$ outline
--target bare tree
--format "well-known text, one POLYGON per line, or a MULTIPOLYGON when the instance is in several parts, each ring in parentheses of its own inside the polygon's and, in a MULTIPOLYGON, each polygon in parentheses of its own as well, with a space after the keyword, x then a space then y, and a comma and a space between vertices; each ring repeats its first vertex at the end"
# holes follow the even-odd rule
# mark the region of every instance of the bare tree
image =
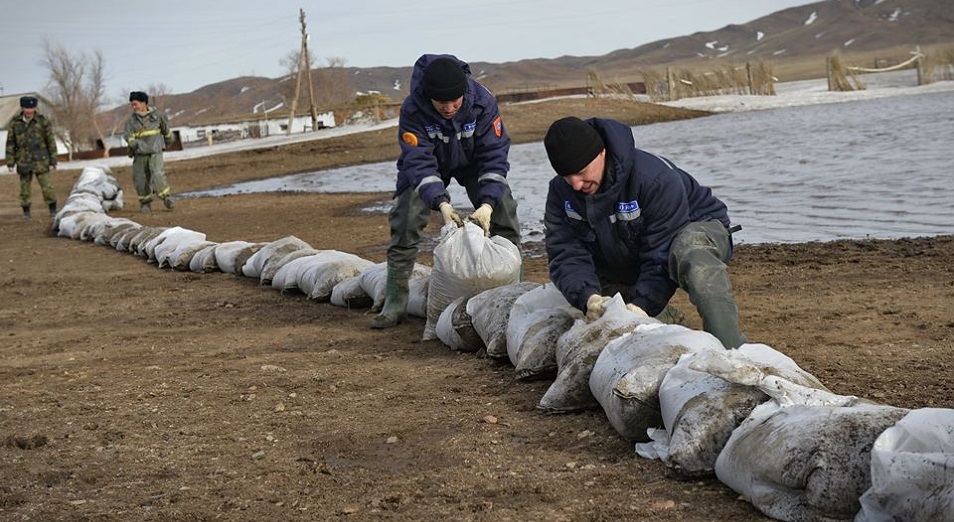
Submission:
POLYGON ((151 105, 158 108, 162 99, 166 96, 172 94, 172 89, 166 84, 161 82, 157 84, 151 83, 146 87, 146 91, 149 97, 151 105))
POLYGON ((81 147, 91 145, 96 137, 105 142, 95 116, 105 103, 105 90, 104 86, 105 68, 102 53, 97 50, 91 56, 83 53, 73 55, 65 48, 45 42, 44 64, 49 72, 49 84, 46 96, 51 105, 59 136, 67 146, 70 159, 81 147))
POLYGON ((318 87, 317 102, 318 106, 337 106, 350 103, 356 94, 351 77, 344 69, 346 62, 345 58, 335 57, 325 58, 326 66, 319 68, 314 71, 316 83, 318 87))

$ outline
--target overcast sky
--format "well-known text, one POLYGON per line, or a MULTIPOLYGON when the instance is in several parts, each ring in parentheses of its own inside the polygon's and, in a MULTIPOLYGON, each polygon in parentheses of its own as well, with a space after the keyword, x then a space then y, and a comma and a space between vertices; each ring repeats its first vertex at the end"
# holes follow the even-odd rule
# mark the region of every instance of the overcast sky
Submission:
POLYGON ((190 92, 205 85, 245 75, 274 78, 284 74, 279 60, 300 47, 299 7, 305 10, 310 52, 323 65, 328 57, 342 58, 348 67, 410 66, 421 53, 453 53, 465 61, 499 63, 531 58, 602 55, 618 49, 632 48, 660 39, 719 29, 731 23, 744 23, 785 8, 814 2, 799 0, 535 0, 484 0, 480 2, 429 1, 405 2, 378 0, 350 1, 286 0, 158 0, 154 2, 107 0, 0 0, 0 88, 5 95, 44 90, 49 75, 43 64, 45 42, 68 49, 73 56, 101 51, 105 60, 107 95, 120 101, 128 90, 140 90, 151 84, 165 84, 175 93, 190 92))

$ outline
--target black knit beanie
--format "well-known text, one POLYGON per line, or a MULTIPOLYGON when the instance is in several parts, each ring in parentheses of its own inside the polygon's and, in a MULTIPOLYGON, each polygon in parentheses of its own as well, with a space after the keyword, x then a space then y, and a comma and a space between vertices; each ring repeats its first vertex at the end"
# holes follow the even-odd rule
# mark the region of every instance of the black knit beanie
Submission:
POLYGON ((426 96, 432 100, 441 101, 452 101, 464 95, 467 85, 466 77, 460 64, 452 59, 443 57, 436 59, 425 68, 423 78, 423 89, 426 96))
POLYGON ((36 108, 38 104, 38 100, 36 97, 28 96, 24 96, 20 98, 20 108, 36 108))
POLYGON ((604 148, 604 142, 596 129, 589 124, 576 117, 567 117, 555 121, 550 127, 544 139, 544 143, 551 166, 561 176, 565 176, 578 173, 592 161, 604 148))
POLYGON ((148 96, 145 92, 137 91, 132 91, 129 96, 129 102, 135 101, 139 101, 144 103, 148 103, 148 96))

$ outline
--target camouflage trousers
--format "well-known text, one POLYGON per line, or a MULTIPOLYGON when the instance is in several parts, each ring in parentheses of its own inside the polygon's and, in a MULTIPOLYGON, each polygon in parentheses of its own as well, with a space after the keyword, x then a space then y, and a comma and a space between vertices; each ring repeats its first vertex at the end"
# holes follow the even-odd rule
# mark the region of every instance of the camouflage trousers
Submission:
POLYGON ((48 205, 56 202, 56 194, 51 180, 49 171, 35 172, 31 173, 19 173, 20 187, 20 203, 21 207, 27 207, 31 205, 32 196, 31 189, 32 178, 35 176, 40 186, 44 201, 48 205))
POLYGON ((154 194, 161 199, 168 197, 171 193, 164 170, 164 162, 161 152, 156 154, 140 155, 134 156, 132 169, 133 181, 140 205, 151 202, 154 194))

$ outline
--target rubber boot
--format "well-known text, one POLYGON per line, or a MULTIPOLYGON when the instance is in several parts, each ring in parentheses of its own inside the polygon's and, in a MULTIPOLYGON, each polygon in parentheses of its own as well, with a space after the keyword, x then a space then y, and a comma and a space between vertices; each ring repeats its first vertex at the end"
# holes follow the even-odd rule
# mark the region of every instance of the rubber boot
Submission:
POLYGON ((31 215, 30 208, 32 208, 28 205, 22 207, 23 213, 23 219, 31 219, 31 215))
POLYGON ((49 204, 49 211, 51 216, 55 216, 57 212, 57 204, 55 201, 49 204))
POLYGON ((175 202, 172 196, 171 195, 164 198, 163 199, 163 204, 166 209, 170 211, 174 209, 175 203, 175 202))
POLYGON ((742 332, 739 325, 739 313, 737 303, 731 298, 720 298, 700 299, 695 303, 703 321, 703 329, 719 339, 727 349, 735 349, 747 342, 747 338, 742 332))
POLYGON ((386 297, 385 302, 381 311, 377 316, 373 318, 370 324, 370 328, 375 329, 384 329, 394 327, 406 320, 409 289, 408 284, 408 277, 404 277, 400 274, 393 274, 389 269, 386 286, 386 297))
POLYGON ((146 214, 152 213, 151 212, 151 207, 150 203, 146 202, 147 203, 141 203, 140 208, 140 212, 146 214))

